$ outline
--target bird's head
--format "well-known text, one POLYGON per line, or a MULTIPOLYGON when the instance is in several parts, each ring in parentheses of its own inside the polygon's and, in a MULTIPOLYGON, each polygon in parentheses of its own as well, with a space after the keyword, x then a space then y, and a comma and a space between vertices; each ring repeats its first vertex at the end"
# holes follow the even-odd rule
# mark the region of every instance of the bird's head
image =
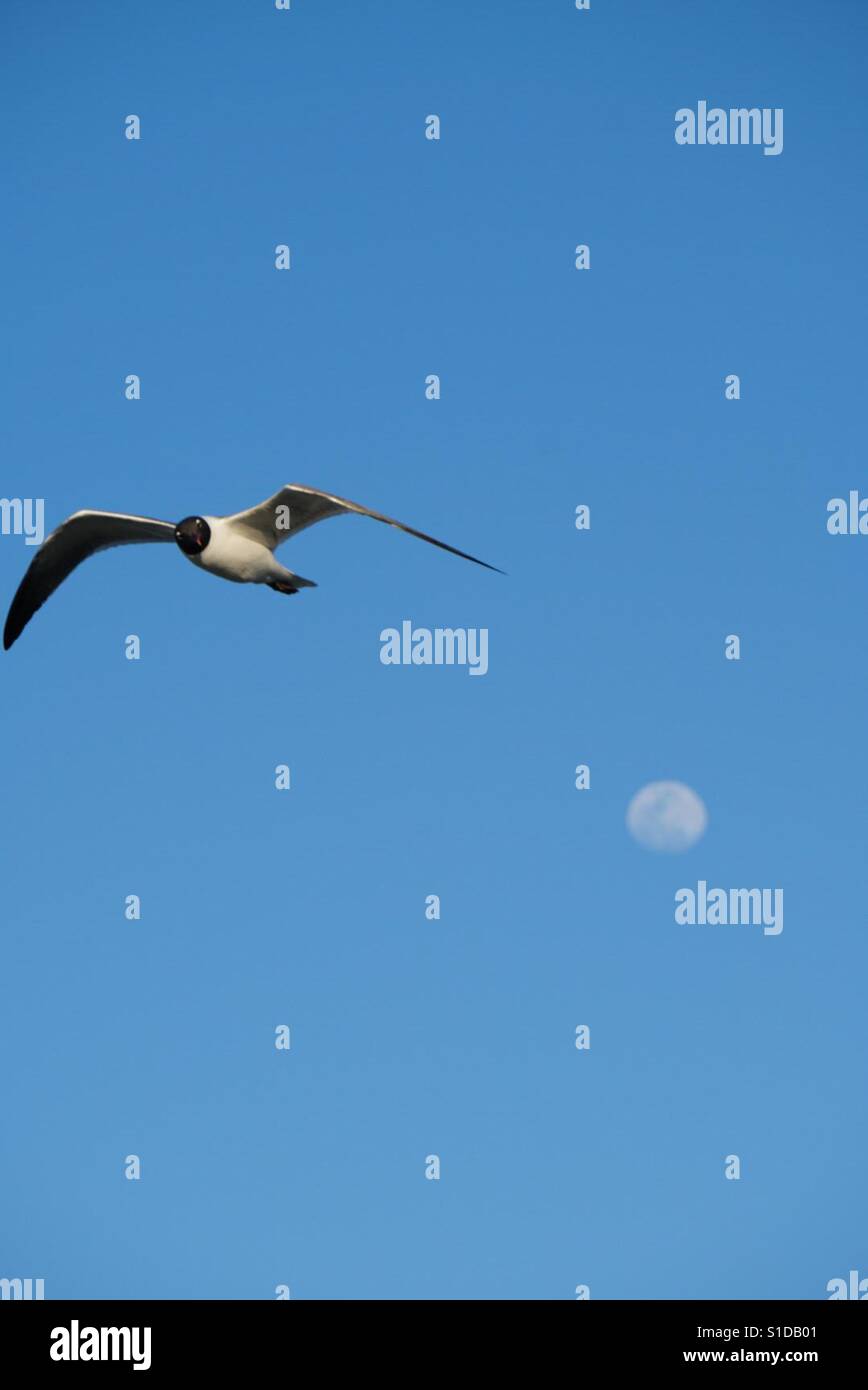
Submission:
POLYGON ((179 522, 175 529, 175 541, 186 556, 195 556, 201 554, 207 546, 211 538, 211 531, 209 525, 203 518, 196 516, 186 518, 179 522))

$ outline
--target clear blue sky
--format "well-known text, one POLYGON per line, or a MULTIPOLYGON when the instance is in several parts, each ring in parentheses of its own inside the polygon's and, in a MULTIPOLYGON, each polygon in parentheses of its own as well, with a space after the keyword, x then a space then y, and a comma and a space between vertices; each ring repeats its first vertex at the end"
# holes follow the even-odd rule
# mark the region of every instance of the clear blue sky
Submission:
MULTIPOLYGON (((868 1275, 865 993, 868 878, 865 838, 868 539, 826 535, 826 500, 865 487, 866 9, 850 0, 594 2, 583 14, 568 0, 356 0, 132 5, 4 2, 0 23, 5 180, 2 495, 45 498, 49 527, 83 505, 168 517, 239 510, 298 480, 385 510, 509 571, 504 579, 361 519, 326 522, 280 554, 321 586, 292 599, 198 575, 174 549, 132 548, 97 557, 72 577, 0 663, 4 810, 0 998, 3 1026, 0 1276, 44 1277, 47 1296, 268 1298, 284 1282, 295 1297, 568 1298, 585 1282, 594 1297, 816 1297, 853 1267, 868 1275), (623 820, 632 793, 657 777, 688 782, 709 806, 707 835, 684 856, 654 856, 629 839, 623 820), (785 151, 676 146, 673 112, 698 102, 785 108, 785 151), (674 891, 698 881, 785 889, 785 931, 676 925, 674 891), (379 631, 409 618, 417 625, 489 628, 490 671, 381 666, 379 631), (723 376, 741 375, 742 400, 724 401, 723 376), (275 244, 292 246, 291 272, 273 269, 275 244), (275 765, 291 765, 292 791, 274 790, 275 765), (591 765, 591 791, 573 789, 576 763, 591 765), (577 242, 591 245, 591 271, 573 269, 577 242), (124 400, 126 374, 141 374, 142 400, 124 400), (724 660, 726 634, 742 637, 742 661, 724 660), (577 504, 592 506, 591 532, 574 530, 577 504), (441 374, 442 400, 425 401, 427 374, 441 374), (293 1030, 289 1054, 272 1046, 279 1023, 293 1030), (122 1175, 129 1153, 142 1156, 141 1182, 122 1175), (425 921, 425 897, 441 895, 441 921, 425 921), (439 144, 423 138, 429 113, 443 121, 439 144), (123 138, 129 113, 141 116, 141 142, 123 138), (741 1156, 741 1181, 723 1179, 729 1153, 741 1156), (124 920, 130 893, 142 896, 141 921, 124 920), (143 642, 138 664, 123 657, 129 633, 143 642), (591 1026, 591 1051, 573 1047, 580 1023, 591 1026), (423 1177, 429 1153, 442 1161, 440 1182, 423 1177)), ((0 538, 4 609, 34 551, 12 534, 0 538)))

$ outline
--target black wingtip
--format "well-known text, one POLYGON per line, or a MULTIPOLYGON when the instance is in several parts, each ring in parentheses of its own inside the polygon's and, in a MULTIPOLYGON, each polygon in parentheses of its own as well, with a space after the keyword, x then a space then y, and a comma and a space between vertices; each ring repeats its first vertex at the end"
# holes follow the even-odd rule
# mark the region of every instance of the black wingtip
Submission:
POLYGON ((507 572, 495 566, 476 557, 470 555, 464 552, 454 552, 465 558, 471 560, 475 563, 507 578, 507 572))
POLYGON ((6 618, 3 634, 3 651, 8 651, 20 636, 25 624, 21 623, 15 600, 14 599, 6 618))

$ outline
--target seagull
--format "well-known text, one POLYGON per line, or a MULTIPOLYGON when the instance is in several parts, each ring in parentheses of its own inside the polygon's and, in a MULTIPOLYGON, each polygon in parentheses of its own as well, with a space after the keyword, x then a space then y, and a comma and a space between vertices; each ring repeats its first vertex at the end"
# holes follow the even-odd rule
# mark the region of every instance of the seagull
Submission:
POLYGON ((191 564, 232 582, 263 584, 282 594, 293 594, 317 584, 281 566, 273 555, 277 546, 302 530, 333 515, 354 514, 370 517, 496 572, 496 567, 370 508, 302 484, 289 484, 259 505, 229 516, 188 516, 177 523, 114 512, 80 510, 69 517, 48 536, 33 559, 12 601, 4 628, 3 647, 8 651, 35 613, 78 565, 99 550, 132 543, 175 542, 191 564))

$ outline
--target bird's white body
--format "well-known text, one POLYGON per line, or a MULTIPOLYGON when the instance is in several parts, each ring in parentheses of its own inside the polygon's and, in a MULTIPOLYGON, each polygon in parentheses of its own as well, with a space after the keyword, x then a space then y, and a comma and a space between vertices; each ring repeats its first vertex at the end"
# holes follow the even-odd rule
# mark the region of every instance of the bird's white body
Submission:
POLYGON ((292 579, 291 573, 278 562, 266 544, 255 540, 229 525, 224 518, 205 516, 205 520, 210 528, 211 534, 208 545, 201 554, 186 557, 194 564, 226 580, 244 583, 270 583, 292 579))

